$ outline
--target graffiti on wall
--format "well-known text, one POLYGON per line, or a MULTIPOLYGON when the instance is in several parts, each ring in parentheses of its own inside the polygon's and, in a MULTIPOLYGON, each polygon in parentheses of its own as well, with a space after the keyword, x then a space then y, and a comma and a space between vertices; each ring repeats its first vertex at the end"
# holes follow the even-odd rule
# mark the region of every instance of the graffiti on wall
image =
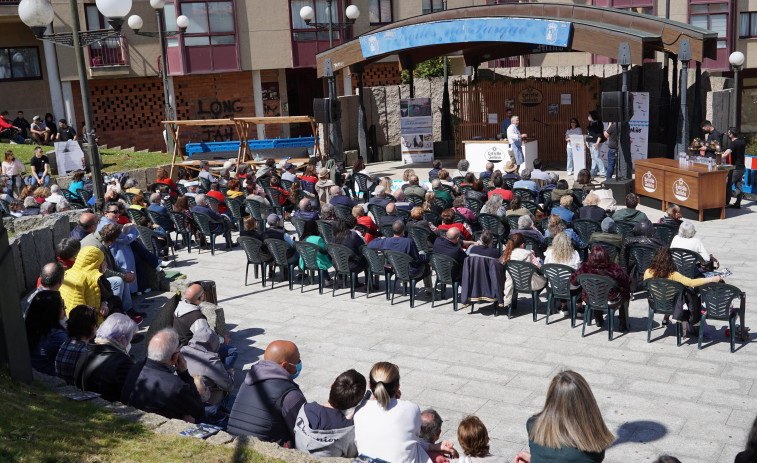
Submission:
MULTIPOLYGON (((244 111, 244 107, 241 103, 240 99, 229 100, 209 99, 200 99, 196 101, 196 119, 228 119, 233 117, 244 111)), ((201 133, 201 140, 204 142, 209 142, 231 140, 237 136, 233 125, 226 126, 203 127, 201 133)))

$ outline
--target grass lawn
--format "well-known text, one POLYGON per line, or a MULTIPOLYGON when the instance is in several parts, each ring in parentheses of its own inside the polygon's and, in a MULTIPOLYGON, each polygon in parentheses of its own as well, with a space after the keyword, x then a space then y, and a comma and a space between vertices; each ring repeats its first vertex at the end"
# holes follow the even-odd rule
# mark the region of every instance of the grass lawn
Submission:
MULTIPOLYGON (((163 153, 142 153, 119 151, 105 149, 100 151, 101 156, 103 160, 104 172, 117 172, 139 168, 152 167, 169 164, 171 163, 171 155, 163 153)), ((4 161, 4 154, 7 150, 11 150, 17 158, 25 164, 27 168, 27 172, 31 172, 29 168, 29 161, 33 155, 36 145, 28 145, 0 143, 0 152, 4 161)), ((44 146, 45 151, 54 149, 49 146, 44 146)))
POLYGON ((229 462, 284 463, 279 460, 273 460, 246 448, 234 448, 210 445, 201 440, 186 437, 154 434, 141 425, 114 416, 93 404, 72 401, 44 386, 36 383, 30 386, 12 383, 7 369, 0 369, 0 462, 155 462, 166 463, 191 461, 221 463, 229 462))

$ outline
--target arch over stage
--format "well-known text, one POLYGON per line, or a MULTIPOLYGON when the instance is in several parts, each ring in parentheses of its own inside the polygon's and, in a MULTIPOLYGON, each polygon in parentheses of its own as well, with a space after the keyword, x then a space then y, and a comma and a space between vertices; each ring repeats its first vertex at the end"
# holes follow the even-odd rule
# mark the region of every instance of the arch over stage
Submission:
POLYGON ((690 59, 701 62, 705 58, 716 58, 717 34, 711 31, 653 16, 602 7, 547 3, 511 3, 505 4, 460 8, 414 17, 373 30, 351 41, 316 55, 318 76, 324 77, 326 60, 330 59, 332 72, 347 68, 359 69, 363 66, 397 54, 404 69, 411 68, 416 64, 438 56, 463 54, 467 65, 476 65, 489 60, 531 53, 538 47, 543 51, 582 51, 615 58, 622 43, 629 43, 631 63, 641 64, 644 58, 652 58, 655 51, 678 54, 684 40, 688 40, 691 52, 690 59))

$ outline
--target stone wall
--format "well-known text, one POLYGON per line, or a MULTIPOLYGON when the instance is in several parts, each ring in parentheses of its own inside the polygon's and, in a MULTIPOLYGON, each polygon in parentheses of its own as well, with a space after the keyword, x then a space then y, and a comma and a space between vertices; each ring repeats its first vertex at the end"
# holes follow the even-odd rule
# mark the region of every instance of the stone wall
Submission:
MULTIPOLYGON (((129 175, 128 177, 136 180, 142 189, 146 188, 149 185, 156 182, 157 171, 159 168, 163 168, 170 172, 172 164, 162 165, 162 166, 143 168, 125 171, 122 172, 129 175)), ((72 181, 72 176, 60 176, 51 179, 51 182, 57 184, 63 188, 67 189, 72 181)), ((174 180, 176 180, 175 176, 176 172, 174 172, 174 180)))

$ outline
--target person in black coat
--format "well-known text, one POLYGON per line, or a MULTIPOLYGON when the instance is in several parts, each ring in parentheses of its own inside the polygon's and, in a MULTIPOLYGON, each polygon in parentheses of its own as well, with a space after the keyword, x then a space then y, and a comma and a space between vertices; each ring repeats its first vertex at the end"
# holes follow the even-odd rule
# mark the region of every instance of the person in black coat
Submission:
POLYGON ((453 258, 459 265, 454 268, 452 272, 452 276, 453 280, 459 280, 462 273, 462 267, 467 255, 460 247, 460 230, 457 228, 450 228, 447 232, 446 236, 439 237, 435 242, 433 248, 433 253, 447 256, 453 258))
MULTIPOLYGON (((346 218, 339 218, 334 221, 332 229, 334 243, 348 247, 353 253, 349 260, 349 265, 350 271, 358 273, 363 272, 367 266, 367 262, 361 252, 361 248, 366 245, 364 240, 359 233, 353 230, 358 221, 351 216, 346 218)), ((356 286, 363 286, 357 283, 356 286)))
POLYGON ((132 340, 138 328, 135 322, 124 314, 115 313, 109 316, 98 329, 94 342, 89 344, 77 363, 74 373, 74 381, 76 386, 84 391, 95 392, 101 394, 102 398, 112 402, 120 400, 122 389, 127 377, 135 363, 134 359, 129 355, 132 340))
POLYGON ((154 335, 149 344, 146 359, 138 363, 131 369, 121 394, 121 402, 147 412, 156 413, 171 419, 181 419, 195 424, 204 416, 205 408, 202 399, 188 370, 186 362, 179 351, 179 336, 173 329, 163 329, 154 335))

